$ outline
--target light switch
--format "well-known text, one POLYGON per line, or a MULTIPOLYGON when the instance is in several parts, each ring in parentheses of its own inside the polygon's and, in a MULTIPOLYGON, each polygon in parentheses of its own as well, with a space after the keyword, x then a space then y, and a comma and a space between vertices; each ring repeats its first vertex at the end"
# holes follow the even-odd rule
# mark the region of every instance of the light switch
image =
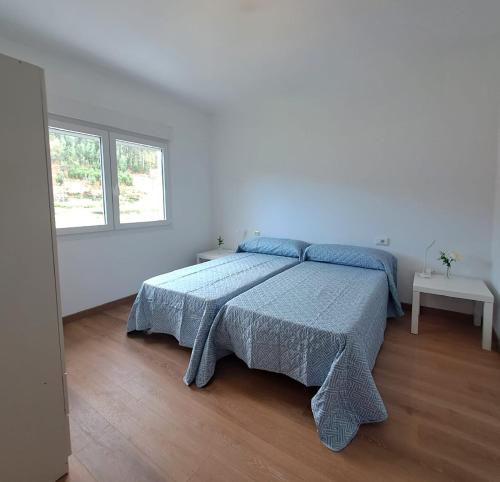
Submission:
POLYGON ((380 236, 375 239, 375 244, 379 246, 387 246, 390 244, 390 240, 389 238, 384 236, 380 236))

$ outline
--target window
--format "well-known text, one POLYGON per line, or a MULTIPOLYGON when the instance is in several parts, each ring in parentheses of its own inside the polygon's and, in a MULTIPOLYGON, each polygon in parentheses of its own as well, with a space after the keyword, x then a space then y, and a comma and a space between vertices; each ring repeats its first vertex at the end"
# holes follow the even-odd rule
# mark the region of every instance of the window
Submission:
POLYGON ((165 224, 169 222, 167 195, 167 176, 166 142, 146 137, 94 126, 90 124, 63 120, 52 116, 49 120, 49 133, 56 226, 58 234, 94 231, 165 224))
POLYGON ((104 227, 108 224, 105 197, 105 176, 103 168, 104 164, 103 159, 106 132, 88 128, 86 133, 55 127, 50 127, 49 132, 50 149, 51 155, 54 203, 57 228, 67 230, 85 227, 104 227))
POLYGON ((121 224, 125 224, 141 222, 154 222, 166 219, 165 192, 165 184, 163 151, 161 147, 132 141, 129 136, 113 136, 114 155, 118 182, 118 217, 121 224))

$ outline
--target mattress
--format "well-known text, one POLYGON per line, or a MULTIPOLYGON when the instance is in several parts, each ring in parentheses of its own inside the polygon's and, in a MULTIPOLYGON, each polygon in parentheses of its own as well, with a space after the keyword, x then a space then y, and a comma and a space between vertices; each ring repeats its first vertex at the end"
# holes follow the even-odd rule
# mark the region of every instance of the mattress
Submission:
POLYGON ((198 386, 204 386, 213 376, 217 360, 233 352, 250 367, 284 374, 306 385, 320 387, 310 404, 321 440, 330 449, 337 451, 345 447, 355 435, 361 423, 385 421, 387 413, 371 373, 384 338, 388 307, 392 301, 389 288, 390 271, 332 264, 322 262, 306 261, 273 277, 229 301, 220 311, 209 330, 198 366, 191 368, 192 377, 184 380, 189 383, 195 380, 198 386))

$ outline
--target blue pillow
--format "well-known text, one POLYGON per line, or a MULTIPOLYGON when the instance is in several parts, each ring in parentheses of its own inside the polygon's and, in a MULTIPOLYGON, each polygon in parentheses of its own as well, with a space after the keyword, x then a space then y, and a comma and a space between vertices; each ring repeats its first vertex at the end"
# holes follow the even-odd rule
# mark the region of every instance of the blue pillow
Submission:
POLYGON ((263 237, 259 236, 244 241, 239 245, 236 252, 247 252, 264 254, 281 256, 292 257, 302 259, 302 255, 304 251, 309 245, 309 243, 297 240, 275 238, 263 237))
POLYGON ((403 311, 399 299, 397 288, 397 258, 389 252, 378 249, 346 245, 326 244, 313 244, 306 249, 303 257, 305 261, 316 261, 349 266, 386 271, 391 297, 390 310, 391 316, 403 316, 403 311))
POLYGON ((378 249, 363 247, 346 245, 328 244, 312 244, 306 250, 304 254, 304 260, 326 262, 328 263, 374 269, 383 269, 382 265, 386 263, 392 267, 397 265, 397 260, 391 253, 378 249))

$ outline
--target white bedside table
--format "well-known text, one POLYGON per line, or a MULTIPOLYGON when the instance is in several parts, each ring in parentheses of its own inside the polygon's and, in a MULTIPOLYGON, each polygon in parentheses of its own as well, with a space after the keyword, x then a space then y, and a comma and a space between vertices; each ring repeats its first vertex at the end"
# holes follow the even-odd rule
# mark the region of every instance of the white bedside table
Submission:
POLYGON ((197 256, 197 264, 208 261, 231 255, 235 253, 233 250, 225 249, 214 249, 204 252, 198 253, 197 256))
POLYGON ((481 323, 481 310, 483 313, 482 344, 482 349, 491 351, 492 335, 493 326, 492 325, 494 297, 484 282, 480 279, 476 279, 452 276, 451 278, 447 278, 443 275, 434 274, 431 278, 423 278, 415 274, 413 285, 412 320, 411 321, 411 333, 418 334, 418 326, 420 307, 420 294, 425 293, 475 301, 474 316, 474 324, 479 327, 481 323))

